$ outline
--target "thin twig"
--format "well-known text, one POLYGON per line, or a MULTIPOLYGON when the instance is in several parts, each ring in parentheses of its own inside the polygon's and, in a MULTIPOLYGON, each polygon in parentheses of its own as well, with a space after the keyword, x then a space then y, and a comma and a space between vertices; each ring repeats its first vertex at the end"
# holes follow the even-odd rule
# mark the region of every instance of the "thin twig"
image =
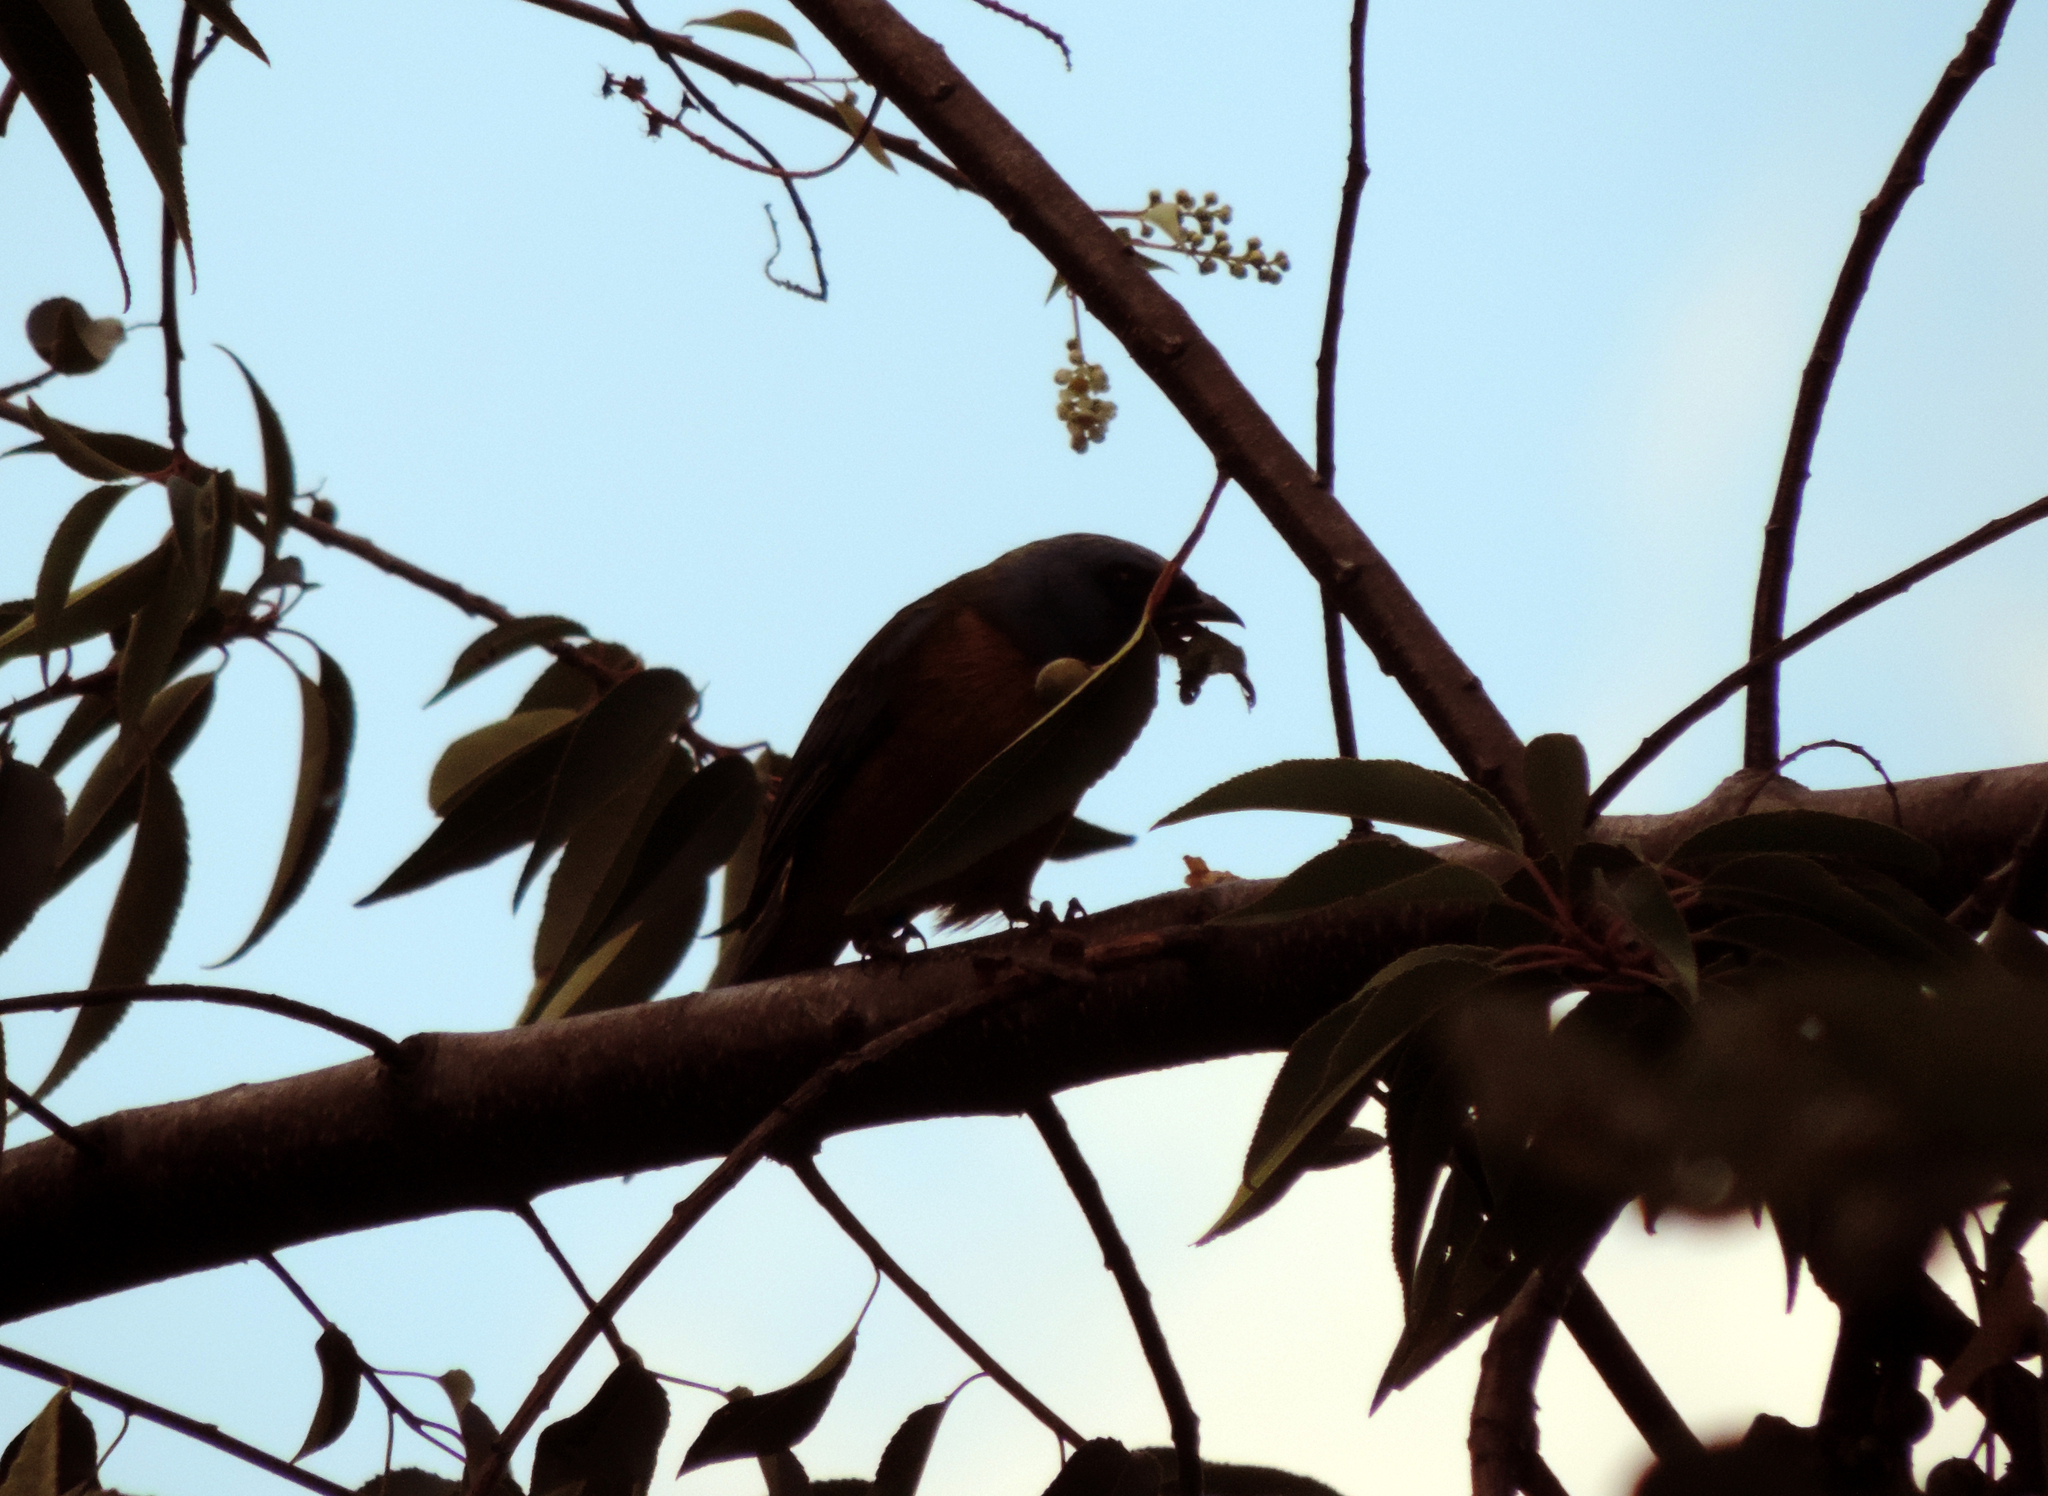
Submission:
POLYGON ((1684 1421, 1592 1289, 1581 1277, 1564 1306, 1560 1317, 1573 1338, 1654 1454, 1661 1460, 1672 1461, 1700 1454, 1701 1443, 1684 1421))
POLYGON ((4 86, 0 86, 0 137, 4 137, 13 109, 22 95, 22 90, 18 81, 10 76, 4 86))
POLYGON ((1955 543, 1867 589, 1859 591, 1733 671, 1644 739, 1637 749, 1603 781, 1590 800, 1589 813, 1598 813, 1643 769, 1690 728, 1755 679, 1835 629, 1977 551, 2048 516, 2048 497, 2044 497, 1984 526, 1955 543))
POLYGON ((1180 1475, 1179 1491, 1185 1496, 1202 1496, 1203 1479, 1199 1448, 1199 1421, 1169 1350, 1148 1292, 1093 1173, 1050 1095, 1027 1110, 1095 1236, 1106 1266, 1117 1284, 1166 1409, 1180 1475))
POLYGON ((63 676, 43 689, 0 707, 0 723, 11 721, 22 715, 62 700, 103 690, 110 690, 118 679, 118 667, 112 665, 82 677, 63 676))
POLYGON ((304 1488, 328 1496, 353 1496, 349 1489, 227 1435, 213 1424, 203 1423, 63 1367, 18 1350, 0 1344, 0 1364, 88 1396, 130 1415, 172 1430, 304 1488))
MULTIPOLYGON (((688 37, 674 32, 653 30, 652 37, 684 60, 843 130, 843 123, 833 106, 782 81, 708 49, 688 37)), ((966 177, 915 139, 879 130, 874 135, 894 156, 914 164, 955 189, 979 195, 979 190, 966 177)), ((525 0, 530 4, 611 32, 630 41, 643 39, 631 23, 583 0, 525 0)))
POLYGON ((846 164, 875 134, 874 123, 886 98, 877 91, 860 128, 852 133, 851 141, 824 166, 799 170, 766 165, 756 162, 729 150, 683 123, 681 112, 671 114, 656 108, 637 79, 619 79, 606 72, 606 93, 615 90, 641 108, 646 119, 659 122, 659 127, 674 131, 718 158, 747 171, 784 180, 814 180, 833 174, 846 164))
MULTIPOLYGON (((1851 328, 1880 253, 1908 198, 1922 181, 1934 145, 1977 79, 1991 67, 2014 0, 1990 0, 1911 128, 1880 190, 1863 210, 1802 378, 1764 538, 1749 653, 1759 663, 1781 639, 1802 498, 1829 393, 1851 328)), ((1751 769, 1769 769, 1778 761, 1778 672, 1766 663, 1749 689, 1744 736, 1744 764, 1751 769)))
POLYGON ((800 1157, 783 1160, 822 1208, 890 1281, 979 1367, 1066 1444, 1078 1449, 1084 1438, 1011 1375, 955 1321, 932 1298, 883 1248, 822 1176, 812 1158, 800 1157))
POLYGON ((1062 35, 1047 25, 1024 13, 1001 3, 997 0, 975 0, 976 5, 1011 20, 1037 33, 1053 42, 1061 52, 1067 71, 1072 72, 1072 55, 1070 47, 1062 35))
POLYGON ((57 371, 52 367, 41 373, 11 385, 0 387, 0 399, 7 399, 33 390, 55 377, 57 371))
POLYGON ((399 1043, 378 1030, 297 1000, 243 989, 195 984, 143 984, 0 999, 0 1016, 24 1012, 91 1008, 113 1003, 193 1001, 266 1012, 319 1028, 359 1044, 388 1065, 402 1065, 405 1057, 399 1043))
MULTIPOLYGON (((158 324, 163 338, 168 438, 173 454, 183 456, 186 431, 182 399, 181 370, 184 354, 179 329, 177 297, 176 257, 180 242, 176 219, 167 196, 161 214, 160 284, 161 306, 158 324)), ((195 59, 200 11, 189 2, 183 8, 175 44, 171 79, 170 104, 174 133, 181 152, 185 143, 184 117, 190 82, 196 69, 195 59)))
MULTIPOLYGON (((1782 775, 1785 769, 1802 756, 1824 748, 1832 748, 1853 753, 1870 765, 1879 777, 1891 803, 1895 826, 1903 829, 1902 813, 1895 783, 1876 756, 1860 745, 1843 740, 1830 738, 1807 743, 1785 754, 1777 763, 1772 771, 1774 775, 1782 775)), ((1760 777, 1757 788, 1750 800, 1751 805, 1769 782, 1768 778, 1760 777)))
POLYGON ((31 1093, 20 1086, 10 1078, 4 1081, 6 1097, 21 1111, 41 1124, 53 1135, 80 1152, 90 1154, 98 1151, 92 1140, 64 1121, 46 1107, 31 1093))
MULTIPOLYGON (((562 1274, 589 1314, 599 1314, 598 1305, 575 1270, 529 1202, 520 1202, 509 1209, 528 1226, 544 1250, 562 1274)), ((621 1363, 628 1362, 631 1352, 609 1316, 602 1317, 602 1329, 608 1342, 621 1363)))
POLYGON ((545 1369, 484 1460, 464 1484, 467 1492, 493 1491, 512 1454, 607 1322, 615 1320, 621 1307, 719 1200, 741 1181, 764 1154, 780 1147, 847 1077, 882 1060, 908 1044, 990 1006, 1036 989, 1041 981, 1034 974, 1020 973, 1021 981, 992 983, 886 1032, 857 1050, 825 1064, 762 1119, 685 1199, 597 1303, 545 1369))

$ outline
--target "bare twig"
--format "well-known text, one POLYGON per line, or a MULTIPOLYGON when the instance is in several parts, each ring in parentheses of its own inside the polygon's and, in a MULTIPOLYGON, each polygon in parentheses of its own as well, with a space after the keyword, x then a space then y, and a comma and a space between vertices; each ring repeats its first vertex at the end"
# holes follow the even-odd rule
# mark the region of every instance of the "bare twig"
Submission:
MULTIPOLYGON (((1880 253, 1908 198, 1924 179, 1925 168, 1937 140, 1976 80, 1991 67, 2014 0, 1990 0, 1914 123, 1878 193, 1863 210, 1802 378, 1764 540, 1750 642, 1750 657, 1760 662, 1781 640, 1801 502, 1827 401, 1849 332, 1880 253)), ((1744 735, 1744 764, 1751 769, 1770 769, 1778 760, 1778 673, 1768 663, 1750 683, 1744 735)))
MULTIPOLYGON (((712 51, 682 34, 654 29, 652 36, 683 60, 843 130, 844 126, 836 110, 829 104, 778 79, 712 51)), ((916 165, 955 189, 979 194, 979 189, 958 171, 912 138, 877 130, 874 135, 892 155, 916 165)), ((525 0, 534 5, 635 41, 642 38, 629 21, 581 0, 525 0)))
MULTIPOLYGON (((1879 777, 1892 804, 1894 824, 1903 829, 1903 822, 1895 784, 1877 757, 1861 745, 1843 740, 1830 738, 1807 743, 1785 754, 1776 764, 1772 773, 1782 775, 1784 770, 1801 757, 1811 752, 1826 748, 1838 749, 1857 755, 1870 765, 1879 777)), ((1756 794, 1760 795, 1763 787, 1769 783, 1768 778, 1759 777, 1756 794)))
POLYGON ((1044 23, 1020 11, 1003 4, 996 0, 974 0, 981 7, 1036 32, 1054 43, 1060 51, 1067 71, 1072 71, 1072 51, 1063 36, 1044 23))
POLYGON ((883 1248, 822 1176, 813 1159, 801 1156, 783 1161, 823 1209, 886 1277, 981 1369, 1066 1444, 1078 1449, 1084 1438, 1011 1375, 956 1322, 935 1301, 883 1248))
POLYGON ((11 721, 22 715, 59 701, 101 690, 111 690, 118 679, 118 667, 110 666, 82 677, 63 676, 43 689, 0 707, 0 723, 11 721))
MULTIPOLYGON (((161 306, 158 324, 163 338, 168 438, 173 453, 182 456, 186 431, 182 399, 181 370, 184 354, 180 335, 177 299, 176 259, 180 238, 170 202, 167 198, 161 213, 160 252, 160 284, 161 306)), ((196 69, 197 32, 201 17, 198 8, 188 2, 183 8, 174 48, 170 100, 173 125, 180 151, 185 143, 184 116, 190 81, 196 69)))
MULTIPOLYGON (((527 1225, 585 1307, 587 1313, 596 1314, 601 1311, 578 1274, 529 1202, 520 1202, 509 1209, 527 1225)), ((602 1320, 603 1333, 618 1359, 623 1363, 627 1362, 631 1353, 619 1332, 607 1315, 602 1320)))
POLYGON ((1644 739, 1635 751, 1603 781, 1590 800, 1590 813, 1603 809, 1636 775, 1690 728, 1739 691, 1815 641, 1960 560, 2048 516, 2048 497, 2044 497, 1984 526, 1960 540, 1871 587, 1859 591, 1733 671, 1644 739))
POLYGON ((218 1427, 182 1415, 101 1382, 11 1347, 0 1346, 0 1364, 59 1386, 64 1386, 118 1409, 123 1413, 168 1428, 303 1488, 330 1496, 352 1496, 348 1488, 305 1470, 222 1432, 218 1427))
POLYGON ((1148 1291, 1095 1178, 1051 1096, 1034 1103, 1028 1111, 1097 1240, 1106 1267, 1115 1279, 1165 1406, 1178 1463, 1181 1496, 1203 1496, 1202 1467, 1199 1451, 1199 1421, 1170 1353, 1148 1291))
POLYGON ((21 1012, 81 1009, 128 1002, 199 1002, 262 1011, 304 1023, 358 1043, 388 1065, 403 1065, 404 1056, 399 1043, 374 1028, 289 998, 242 989, 194 984, 144 984, 0 999, 0 1016, 21 1012))
POLYGON ((24 1113, 37 1121, 53 1135, 74 1149, 89 1154, 97 1151, 92 1141, 41 1103, 39 1099, 10 1079, 4 1079, 6 1097, 24 1113))
POLYGON ((1699 1454, 1702 1447, 1592 1289, 1581 1276, 1563 1307, 1561 1318, 1566 1328, 1657 1458, 1668 1461, 1699 1454))

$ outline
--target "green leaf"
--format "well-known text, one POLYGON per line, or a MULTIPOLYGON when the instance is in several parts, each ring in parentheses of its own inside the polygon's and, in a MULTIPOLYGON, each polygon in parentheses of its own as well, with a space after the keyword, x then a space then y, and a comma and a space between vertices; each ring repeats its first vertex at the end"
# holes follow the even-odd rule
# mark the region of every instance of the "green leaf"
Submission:
POLYGON ((193 6, 226 36, 267 64, 269 59, 256 39, 231 8, 230 0, 192 0, 193 6))
POLYGON ((122 499, 134 490, 133 485, 104 485, 90 491, 69 509, 59 524, 44 555, 36 587, 34 616, 37 652, 47 654, 62 646, 43 642, 54 634, 55 626, 69 599, 78 567, 106 519, 122 499))
POLYGON ((1447 1004, 1495 976, 1494 952, 1482 947, 1448 945, 1422 948, 1387 964, 1359 993, 1313 1025, 1291 1049, 1270 1091, 1248 1151, 1242 1185, 1221 1218, 1201 1239, 1205 1242, 1239 1226, 1276 1204, 1320 1150, 1349 1122, 1374 1074, 1404 1037, 1447 1004))
POLYGON ((36 915, 54 885, 65 814, 64 796, 50 773, 0 753, 0 951, 4 951, 36 915))
POLYGON ((514 890, 515 907, 544 863, 587 819, 635 779, 651 760, 661 757, 697 699, 695 691, 680 672, 663 668, 639 671, 614 687, 578 721, 557 775, 531 851, 514 890))
POLYGON ((1070 861, 1134 845, 1137 838, 1133 835, 1112 831, 1074 816, 1065 826, 1046 860, 1057 862, 1070 861))
POLYGON ((737 961, 746 933, 735 925, 747 904, 756 877, 760 853, 770 807, 765 791, 787 773, 792 759, 765 747, 753 765, 760 794, 755 815, 725 868, 722 880, 720 924, 716 932, 719 940, 718 959, 706 986, 715 987, 728 984, 730 963, 737 961))
POLYGON ((911 901, 918 892, 974 865, 982 858, 1071 811, 1083 793, 1121 760, 1156 704, 1159 645, 1148 620, 1139 627, 1114 656, 981 769, 936 812, 850 906, 849 914, 881 909, 911 901))
MULTIPOLYGON (((238 356, 224 347, 220 350, 234 362, 248 386, 257 418, 264 460, 265 482, 264 501, 263 552, 266 563, 275 558, 289 528, 296 485, 292 453, 281 421, 260 384, 238 356)), ((213 0, 234 25, 221 24, 224 34, 234 35, 241 29, 223 0, 213 0)), ((244 43, 260 57, 262 53, 251 37, 244 43)))
POLYGON ((1544 734, 1530 740, 1525 750, 1524 773, 1531 811, 1550 851, 1564 866, 1574 850, 1584 836, 1590 801, 1589 774, 1585 750, 1577 737, 1568 734, 1544 734))
POLYGON ((167 540, 147 556, 107 574, 74 591, 47 630, 38 633, 33 615, 23 618, 0 635, 0 662, 45 650, 52 651, 83 642, 126 623, 161 587, 173 566, 173 544, 167 540))
POLYGON ((708 26, 746 34, 774 43, 802 55, 790 32, 780 24, 757 12, 745 9, 736 9, 686 22, 685 26, 708 26))
POLYGON ((316 1341, 315 1352, 321 1370, 322 1386, 316 1409, 301 1447, 293 1457, 293 1463, 334 1443, 349 1427, 357 1410, 364 1366, 349 1337, 335 1325, 327 1324, 316 1341))
POLYGON ((634 871, 649 833, 672 799, 696 771, 693 755, 673 743, 667 755, 651 759, 642 775, 593 815, 567 842, 561 862, 551 877, 535 942, 533 968, 536 979, 544 984, 572 953, 581 954, 613 912, 634 871))
POLYGON ((141 808, 143 773, 153 760, 166 769, 175 764, 203 723, 212 703, 214 674, 206 673, 176 681, 153 700, 137 727, 111 744, 78 793, 67 817, 58 867, 56 890, 60 890, 108 851, 114 841, 134 823, 141 808))
POLYGON ((753 1396, 737 1396, 713 1412, 687 1452, 678 1476, 714 1463, 788 1450, 810 1433, 825 1411, 855 1352, 858 1325, 804 1377, 787 1386, 753 1396))
POLYGON ((354 734, 355 716, 352 691, 343 670, 329 655, 318 649, 318 683, 294 670, 301 702, 301 746, 296 790, 282 852, 273 883, 250 934, 219 966, 237 960, 263 938, 304 892, 329 842, 341 810, 354 734))
POLYGON ((530 1485, 537 1496, 573 1489, 581 1496, 644 1496, 651 1486, 660 1447, 670 1419, 669 1398, 657 1379, 634 1360, 617 1365, 585 1407, 543 1429, 536 1442, 530 1485))
POLYGON ((68 1389, 59 1392, 0 1452, 0 1496, 67 1496, 75 1491, 98 1491, 97 1474, 98 1455, 96 1433, 89 1418, 75 1405, 68 1389))
POLYGON ((1785 810, 1751 813, 1709 826, 1686 840, 1669 858, 1670 864, 1683 867, 1755 853, 1784 853, 1814 856, 1837 856, 1926 877, 1940 871, 1940 855, 1924 842, 1884 823, 1811 810, 1785 810))
MULTIPOLYGON (((578 661, 558 658, 551 662, 519 701, 516 712, 554 708, 566 708, 579 712, 586 710, 602 695, 602 688, 592 672, 578 661)), ((640 668, 641 661, 633 652, 615 643, 596 641, 583 646, 578 652, 581 660, 590 662, 615 676, 622 676, 640 668)))
POLYGON ((1498 802, 1485 790, 1453 776, 1398 760, 1303 759, 1286 761, 1244 773, 1215 786, 1155 823, 1156 828, 1207 815, 1236 810, 1293 810, 1383 821, 1482 842, 1515 852, 1521 851, 1520 835, 1498 802))
POLYGON ((40 764, 45 773, 58 774, 73 758, 111 725, 115 718, 115 708, 110 696, 95 693, 79 699, 53 739, 40 764))
POLYGON ((123 281, 124 303, 131 295, 99 146, 90 76, 87 68, 43 4, 19 3, 0 6, 0 63, 37 112, 98 219, 123 281))
POLYGON ((117 461, 95 450, 80 438, 80 434, 66 424, 49 417, 31 396, 25 401, 30 423, 43 438, 43 446, 67 466, 84 476, 97 482, 119 481, 134 476, 132 471, 117 461))
POLYGON ((464 684, 527 648, 572 635, 587 636, 587 630, 572 620, 551 615, 515 619, 494 628, 464 648, 456 660, 447 682, 426 704, 433 705, 464 684))
POLYGON ((70 377, 90 373, 102 366, 127 335, 120 318, 93 319, 82 305, 70 297, 55 297, 37 304, 26 317, 26 333, 33 349, 53 371, 70 377))
POLYGON ((866 116, 860 109, 854 92, 849 87, 843 96, 830 101, 849 134, 858 137, 862 146, 871 157, 893 173, 896 169, 888 151, 879 138, 877 131, 867 126, 866 116))
POLYGON ((438 816, 447 816, 503 766, 542 743, 559 739, 558 746, 566 750, 569 733, 579 714, 564 708, 522 711, 460 737, 444 751, 431 774, 428 789, 428 805, 438 816))
POLYGON ((1527 1268, 1513 1256, 1505 1230, 1482 1214, 1478 1189, 1459 1168, 1450 1171, 1420 1257, 1403 1331, 1372 1400, 1374 1410, 1391 1392, 1407 1386, 1506 1307, 1526 1277, 1527 1268))
POLYGON ((1343 843, 1310 859, 1257 901, 1216 921, 1221 924, 1259 924, 1285 919, 1353 897, 1375 896, 1382 901, 1492 902, 1502 897, 1498 885, 1475 870, 1447 862, 1422 849, 1394 840, 1368 840, 1343 843))
POLYGON ((1647 865, 1636 868, 1610 885, 1599 871, 1594 874, 1594 888, 1605 893, 1610 906, 1622 915, 1640 938, 1673 972, 1689 998, 1696 1002, 1699 995, 1698 960, 1684 918, 1671 899, 1659 869, 1647 865))

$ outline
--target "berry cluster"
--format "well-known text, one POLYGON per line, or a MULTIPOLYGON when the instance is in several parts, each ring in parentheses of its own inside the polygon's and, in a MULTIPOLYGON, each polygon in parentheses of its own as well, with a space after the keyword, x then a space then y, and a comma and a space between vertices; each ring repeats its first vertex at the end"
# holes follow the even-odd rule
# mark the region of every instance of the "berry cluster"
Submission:
POLYGON ((1068 366, 1056 371, 1053 377, 1061 391, 1055 413, 1067 428, 1072 448, 1076 453, 1085 452, 1091 443, 1100 444, 1106 436, 1108 424, 1116 415, 1117 408, 1114 402, 1101 397, 1109 385, 1108 375, 1101 365, 1087 362, 1077 336, 1066 343, 1068 366))
MULTIPOLYGON (((1253 275, 1262 284, 1278 284, 1291 264, 1284 250, 1267 255, 1258 236, 1249 237, 1240 249, 1233 245, 1228 229, 1233 209, 1213 192, 1205 192, 1199 199, 1183 188, 1169 202, 1159 189, 1149 192, 1147 208, 1130 216, 1139 219, 1138 237, 1151 241, 1158 232, 1171 242, 1156 245, 1194 258, 1200 274, 1212 274, 1220 267, 1239 280, 1253 275)), ((1128 229, 1118 228, 1118 234, 1127 244, 1133 240, 1128 229)))

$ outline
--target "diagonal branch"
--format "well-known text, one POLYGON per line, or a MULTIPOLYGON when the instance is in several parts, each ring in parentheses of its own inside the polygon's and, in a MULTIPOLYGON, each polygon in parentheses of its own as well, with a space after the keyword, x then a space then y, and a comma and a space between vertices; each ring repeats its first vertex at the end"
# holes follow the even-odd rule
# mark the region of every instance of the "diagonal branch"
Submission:
MULTIPOLYGON (((1990 0, 1911 128, 1879 192, 1863 210, 1802 379, 1764 539, 1750 645, 1751 658, 1758 661, 1781 640, 1802 497, 1827 400, 1852 325, 1880 252, 1912 192, 1922 183, 1927 162, 1938 139, 1976 80, 1991 67, 2014 0, 1990 0)), ((1744 766, 1769 771, 1778 763, 1778 673, 1767 664, 1750 683, 1745 729, 1744 766)))

